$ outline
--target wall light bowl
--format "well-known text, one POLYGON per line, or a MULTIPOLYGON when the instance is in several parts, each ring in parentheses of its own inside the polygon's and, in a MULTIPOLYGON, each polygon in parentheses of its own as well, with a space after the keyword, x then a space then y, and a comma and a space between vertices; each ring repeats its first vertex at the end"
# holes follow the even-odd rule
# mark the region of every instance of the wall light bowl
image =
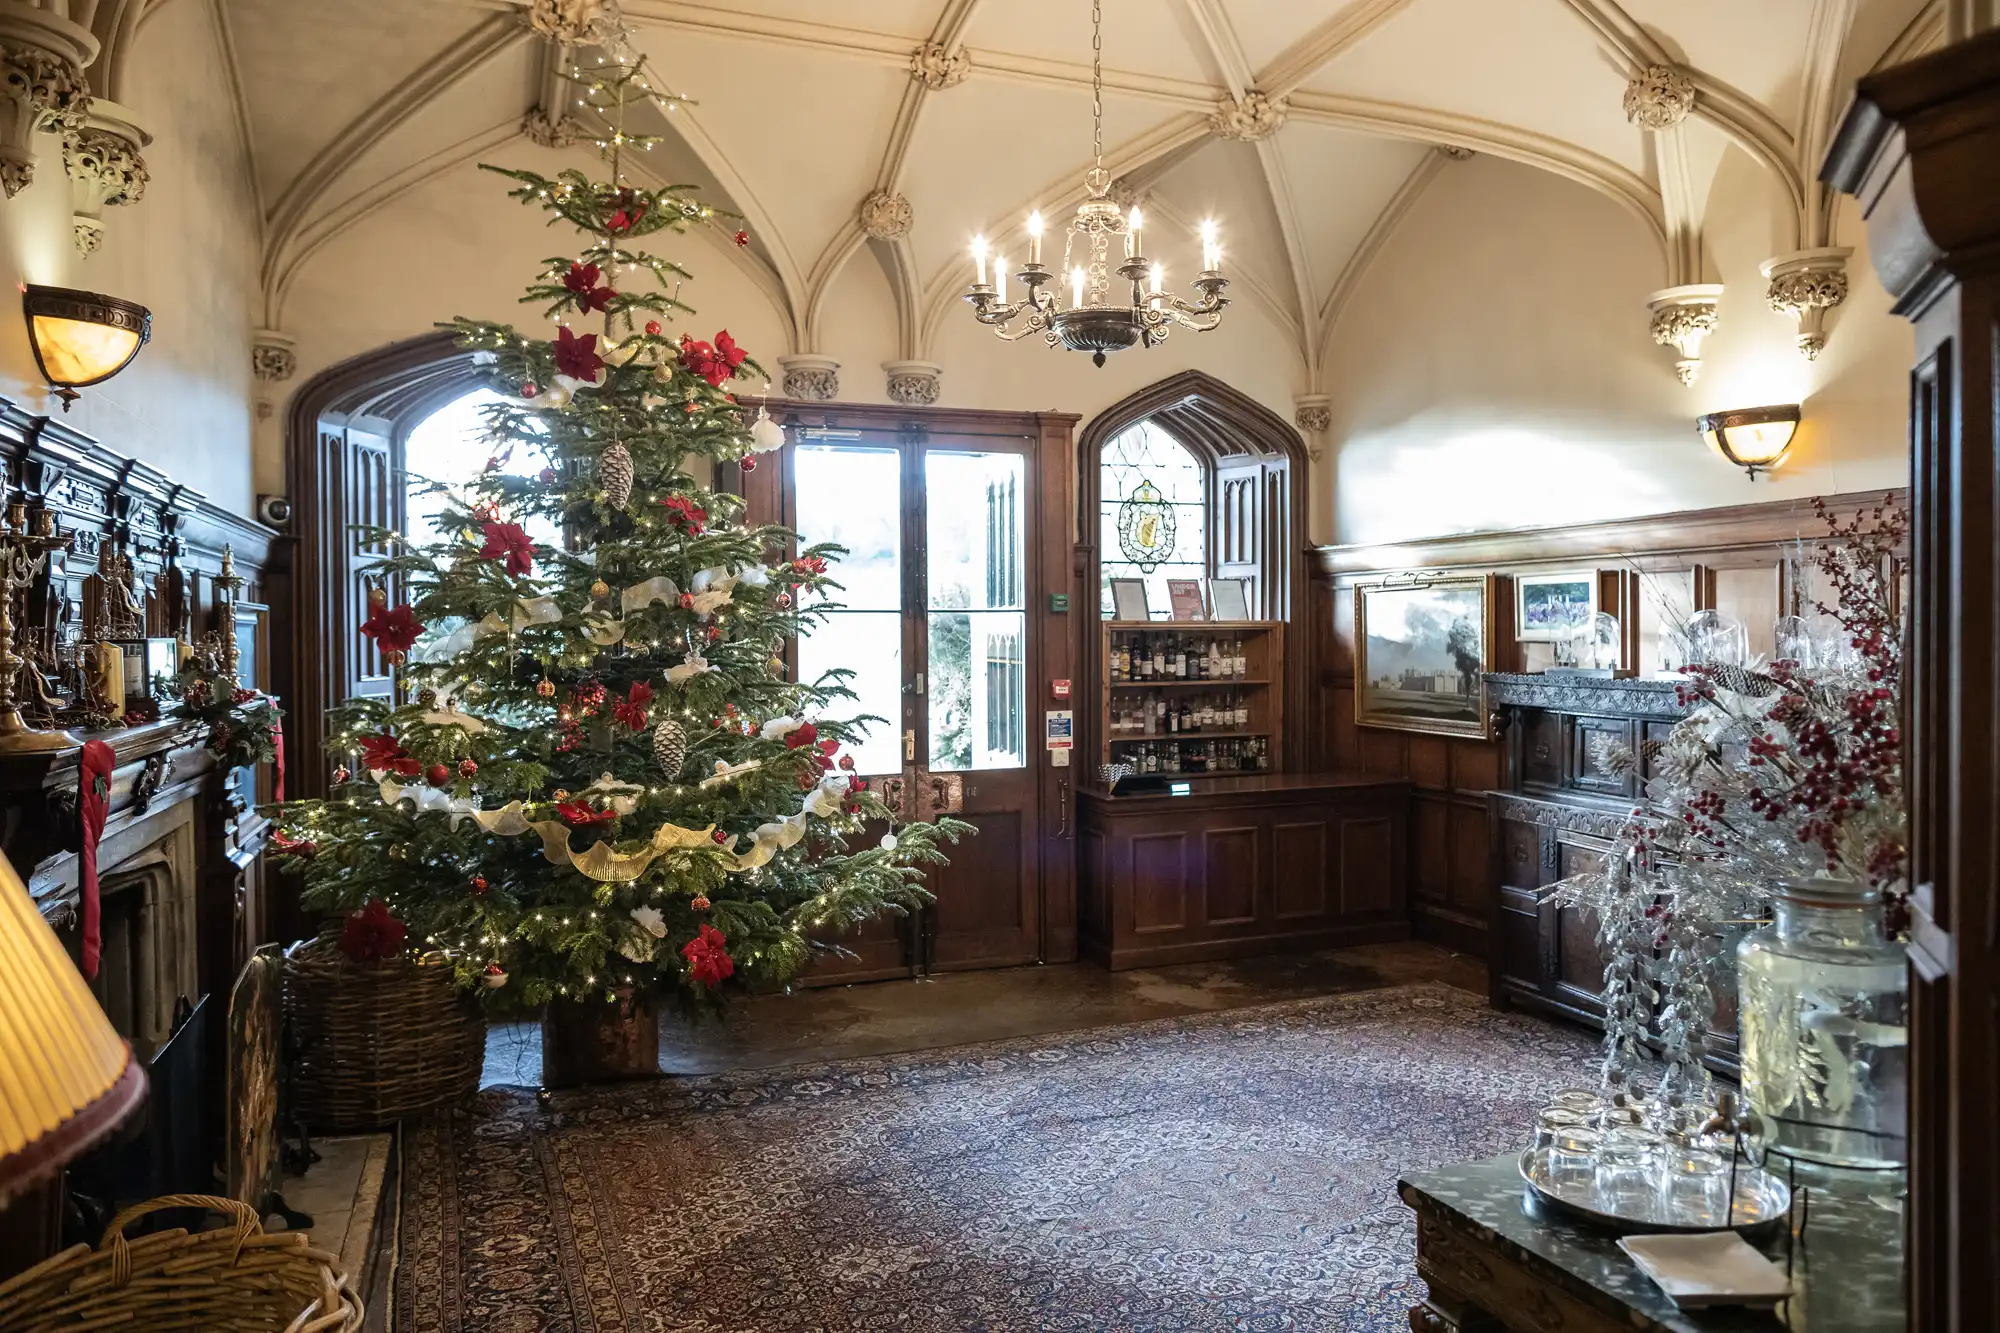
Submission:
POLYGON ((1801 407, 1795 403, 1732 410, 1704 415, 1697 420, 1697 428, 1711 446, 1727 460, 1744 469, 1753 482, 1760 471, 1768 472, 1780 465, 1788 454, 1801 418, 1801 407))
POLYGON ((112 296, 73 289, 28 285, 23 287, 23 308, 37 365, 67 411, 79 395, 76 390, 109 380, 127 366, 150 337, 150 313, 144 306, 112 296))

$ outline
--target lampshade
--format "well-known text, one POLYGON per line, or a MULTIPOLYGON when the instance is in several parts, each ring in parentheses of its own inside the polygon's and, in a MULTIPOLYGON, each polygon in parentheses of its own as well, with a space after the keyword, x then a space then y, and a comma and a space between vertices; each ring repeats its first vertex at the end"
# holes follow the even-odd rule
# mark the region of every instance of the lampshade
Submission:
POLYGON ((45 1178, 108 1134, 143 1100, 146 1082, 125 1041, 117 1034, 9 862, 0 855, 0 1204, 45 1178))
POLYGON ((1706 415, 1698 418, 1697 427, 1707 440, 1723 457, 1745 469, 1752 481, 1758 473, 1776 468, 1787 455, 1801 417, 1800 406, 1791 404, 1739 409, 1706 415))
POLYGON ((29 285, 24 288, 23 304, 33 350, 40 371, 68 408, 80 388, 99 383, 121 372, 150 337, 150 313, 146 308, 120 298, 77 290, 29 285))

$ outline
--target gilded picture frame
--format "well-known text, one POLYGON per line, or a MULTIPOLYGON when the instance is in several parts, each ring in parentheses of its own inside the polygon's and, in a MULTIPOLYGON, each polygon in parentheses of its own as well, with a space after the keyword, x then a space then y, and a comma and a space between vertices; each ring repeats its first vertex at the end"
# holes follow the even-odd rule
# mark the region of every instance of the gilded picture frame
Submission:
POLYGON ((1493 728, 1484 675, 1493 668, 1495 580, 1491 575, 1471 576, 1412 576, 1358 585, 1355 590, 1355 705, 1358 726, 1491 741, 1493 728))

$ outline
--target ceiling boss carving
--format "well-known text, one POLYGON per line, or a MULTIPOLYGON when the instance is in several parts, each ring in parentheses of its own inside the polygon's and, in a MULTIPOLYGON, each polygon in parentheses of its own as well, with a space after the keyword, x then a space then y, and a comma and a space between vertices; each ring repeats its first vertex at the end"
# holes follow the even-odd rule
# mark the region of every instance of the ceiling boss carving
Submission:
POLYGON ((1693 110, 1697 93, 1694 84, 1685 70, 1673 65, 1657 64, 1642 68, 1630 78, 1624 92, 1622 106, 1629 122, 1641 128, 1656 131, 1669 129, 1680 124, 1693 110))
POLYGON ((606 8, 603 0, 532 0, 528 10, 528 24, 537 34, 555 41, 572 45, 596 42, 607 33, 606 8))
POLYGON ((859 209, 859 222, 864 232, 869 238, 880 241, 894 241, 909 235, 914 221, 913 207, 901 193, 877 189, 864 198, 859 209))
POLYGON ((1813 361, 1826 344, 1825 320, 1827 313, 1844 303, 1849 291, 1845 266, 1849 248, 1828 247, 1778 256, 1760 265, 1760 273, 1768 280, 1767 299, 1773 312, 1793 318, 1798 326, 1796 344, 1803 357, 1813 361))
POLYGON ((911 76, 933 90, 949 89, 962 83, 970 73, 969 53, 963 48, 949 49, 939 43, 925 43, 914 50, 911 59, 911 76))
POLYGON ((1223 101, 1210 116, 1210 126, 1215 134, 1226 139, 1253 142, 1268 138, 1284 125, 1290 105, 1283 97, 1273 98, 1252 89, 1240 99, 1223 101))

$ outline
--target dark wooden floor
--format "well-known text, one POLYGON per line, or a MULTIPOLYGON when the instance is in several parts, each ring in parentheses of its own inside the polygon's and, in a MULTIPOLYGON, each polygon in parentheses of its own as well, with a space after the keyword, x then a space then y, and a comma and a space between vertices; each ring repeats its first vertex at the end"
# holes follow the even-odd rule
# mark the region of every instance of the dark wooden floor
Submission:
MULTIPOLYGON (((725 1019, 692 1025, 663 1014, 661 1066, 667 1073, 688 1075, 900 1052, 1223 1010, 1284 1000, 1437 980, 1482 994, 1486 987, 1484 961, 1414 942, 1112 973, 1084 963, 946 974, 920 980, 896 980, 758 996, 737 1002, 725 1019)), ((494 1025, 488 1037, 485 1084, 536 1084, 539 1078, 540 1031, 531 1024, 494 1025)))

